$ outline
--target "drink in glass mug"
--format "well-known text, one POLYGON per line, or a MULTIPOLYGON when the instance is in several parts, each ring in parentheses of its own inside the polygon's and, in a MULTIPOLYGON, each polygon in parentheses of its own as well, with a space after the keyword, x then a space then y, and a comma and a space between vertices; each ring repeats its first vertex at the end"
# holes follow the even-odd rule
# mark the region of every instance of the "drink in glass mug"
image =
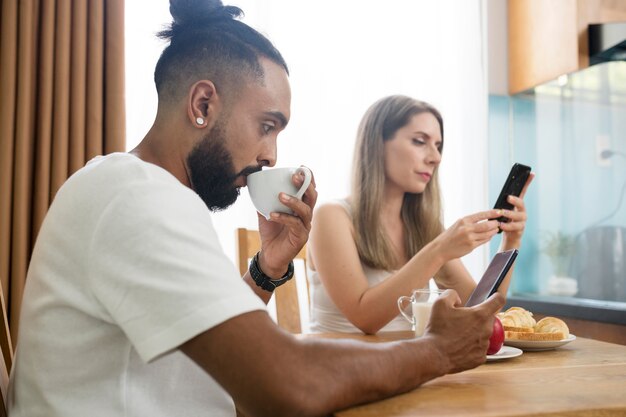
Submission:
POLYGON ((415 337, 420 337, 423 335, 431 313, 433 303, 443 291, 438 289, 417 289, 419 290, 414 290, 411 296, 403 296, 398 299, 398 307, 403 317, 412 324, 412 328, 415 333, 415 337), (411 303, 411 315, 408 314, 405 303, 409 302, 411 303))

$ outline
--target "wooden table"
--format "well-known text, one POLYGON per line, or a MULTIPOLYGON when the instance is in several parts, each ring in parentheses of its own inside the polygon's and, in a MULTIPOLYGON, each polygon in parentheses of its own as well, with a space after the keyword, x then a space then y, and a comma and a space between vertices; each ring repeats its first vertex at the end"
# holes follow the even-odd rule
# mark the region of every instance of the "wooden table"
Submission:
MULTIPOLYGON (((377 402, 355 407, 336 413, 337 417, 425 416, 470 417, 515 416, 551 417, 572 416, 599 417, 626 416, 626 346, 618 345, 578 337, 575 341, 554 350, 537 352, 525 352, 519 357, 486 363, 472 370, 437 378, 408 393, 377 402)), ((395 332, 373 336, 337 334, 305 335, 300 337, 354 338, 374 342, 380 342, 411 338, 411 332, 395 332)))

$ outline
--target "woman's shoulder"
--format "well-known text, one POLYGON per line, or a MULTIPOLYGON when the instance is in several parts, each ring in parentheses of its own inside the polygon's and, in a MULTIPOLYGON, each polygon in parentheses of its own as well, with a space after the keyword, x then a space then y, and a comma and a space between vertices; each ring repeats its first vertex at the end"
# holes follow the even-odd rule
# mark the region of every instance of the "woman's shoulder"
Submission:
POLYGON ((315 212, 316 216, 338 216, 344 217, 351 218, 351 211, 350 204, 348 199, 337 199, 333 200, 330 200, 323 203, 316 207, 315 212))

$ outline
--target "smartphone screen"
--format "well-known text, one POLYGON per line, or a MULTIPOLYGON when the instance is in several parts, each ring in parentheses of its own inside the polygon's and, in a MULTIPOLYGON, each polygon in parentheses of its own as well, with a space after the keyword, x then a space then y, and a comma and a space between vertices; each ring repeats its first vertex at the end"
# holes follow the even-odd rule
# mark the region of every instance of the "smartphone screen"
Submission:
MULTIPOLYGON (((531 172, 531 167, 519 163, 515 163, 512 168, 494 205, 494 209, 505 209, 509 210, 513 209, 513 205, 506 200, 509 195, 519 196, 531 172)), ((496 219, 500 222, 507 222, 510 220, 505 217, 500 217, 496 219)))
POLYGON ((471 306, 479 304, 495 293, 509 270, 518 254, 518 249, 513 249, 511 250, 497 253, 493 258, 477 286, 467 301, 466 306, 471 306))

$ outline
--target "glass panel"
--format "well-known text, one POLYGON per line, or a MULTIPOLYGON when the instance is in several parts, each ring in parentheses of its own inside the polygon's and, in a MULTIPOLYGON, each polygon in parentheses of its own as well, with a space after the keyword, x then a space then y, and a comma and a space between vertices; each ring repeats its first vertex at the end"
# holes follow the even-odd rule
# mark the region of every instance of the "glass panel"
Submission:
MULTIPOLYGON (((512 164, 518 162, 530 165, 537 176, 526 198, 529 219, 511 290, 513 294, 529 294, 608 301, 623 306, 626 296, 626 62, 609 62, 568 75, 512 97, 491 96, 489 106, 489 201, 495 200, 512 164)), ((490 252, 495 253, 500 242, 493 240, 490 252)))

